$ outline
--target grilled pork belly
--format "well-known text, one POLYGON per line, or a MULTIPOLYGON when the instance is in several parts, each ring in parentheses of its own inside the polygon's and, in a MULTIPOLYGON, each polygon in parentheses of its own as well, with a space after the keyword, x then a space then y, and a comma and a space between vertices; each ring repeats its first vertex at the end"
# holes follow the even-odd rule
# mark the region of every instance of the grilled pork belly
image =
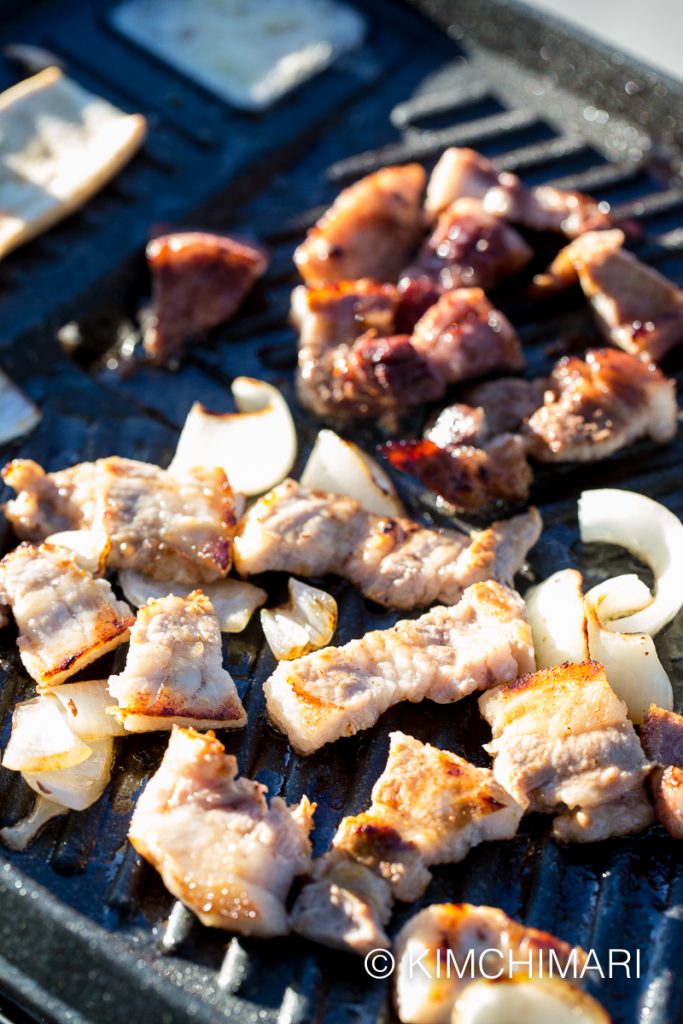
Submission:
POLYGON ((547 977, 552 969, 556 974, 567 968, 569 978, 580 971, 586 961, 585 952, 547 933, 522 925, 497 908, 467 904, 433 904, 419 912, 408 921, 397 935, 395 948, 396 952, 395 994, 399 1019, 406 1024, 450 1024, 453 1008, 461 990, 484 970, 489 977, 510 977, 513 961, 518 963, 519 972, 532 977, 547 977))
MULTIPOLYGON (((485 418, 485 431, 479 440, 488 440, 500 434, 518 432, 526 419, 542 405, 547 384, 545 379, 526 380, 514 377, 504 377, 470 386, 463 393, 464 400, 470 405, 482 410, 485 418)), ((441 443, 436 437, 429 435, 437 443, 441 443)), ((469 443, 455 441, 451 443, 469 443)))
POLYGON ((394 281, 418 243, 423 230, 422 199, 426 177, 423 169, 418 163, 384 168, 363 178, 341 192, 330 208, 308 233, 305 240, 296 250, 294 260, 306 284, 316 289, 338 281, 367 277, 382 281, 394 281))
POLYGON ((223 667, 220 625, 210 600, 198 590, 185 597, 170 595, 150 602, 141 608, 131 631, 130 646, 123 672, 109 678, 109 691, 118 703, 111 713, 132 733, 168 729, 174 724, 221 728, 238 727, 246 725, 246 716, 231 676, 223 667))
POLYGON ((295 751, 306 755, 333 741, 371 727, 390 706, 405 700, 415 703, 427 698, 438 703, 452 703, 472 692, 515 679, 533 667, 533 644, 522 601, 516 592, 492 580, 469 587, 456 605, 436 607, 417 619, 401 621, 389 629, 373 631, 342 646, 325 648, 292 662, 281 663, 264 685, 269 716, 287 735, 295 751))
POLYGON ((624 704, 610 688, 602 665, 591 663, 560 665, 493 688, 479 698, 480 710, 493 729, 493 740, 486 748, 494 756, 494 776, 526 810, 560 814, 554 821, 554 835, 566 840, 585 842, 638 831, 652 823, 652 813, 642 783, 650 770, 624 704))
POLYGON ((79 567, 68 550, 47 544, 38 547, 25 542, 3 558, 0 564, 0 605, 10 606, 19 631, 18 646, 23 665, 39 687, 54 687, 127 640, 134 618, 126 604, 116 600, 108 581, 93 578, 79 567))
POLYGON ((518 182, 516 176, 497 171, 492 162, 474 150, 463 147, 449 147, 442 154, 434 168, 428 182, 425 201, 425 209, 430 218, 435 218, 454 202, 460 198, 484 199, 488 192, 503 181, 518 182))
POLYGON ((557 363, 549 379, 543 405, 531 416, 523 429, 531 453, 541 461, 588 461, 604 458, 644 435, 661 444, 674 438, 677 427, 677 407, 674 381, 666 378, 656 367, 628 354, 611 349, 598 349, 587 352, 585 360, 575 357, 565 357, 557 363))
POLYGON ((683 717, 672 712, 651 705, 640 729, 641 742, 646 755, 656 765, 649 779, 656 815, 659 820, 674 838, 683 840, 683 717))
POLYGON ((395 519, 367 514, 357 501, 347 496, 307 490, 295 481, 287 479, 253 505, 239 523, 235 544, 235 566, 244 577, 267 571, 281 571, 304 576, 338 575, 357 585, 367 597, 385 606, 404 609, 426 606, 436 601, 454 604, 471 583, 494 578, 510 584, 540 534, 541 522, 535 508, 511 520, 499 522, 471 537, 454 531, 428 528, 406 518, 395 519))
POLYGON ((401 732, 392 733, 387 765, 373 788, 370 809, 341 821, 329 851, 313 866, 314 881, 303 889, 292 911, 292 929, 323 944, 363 953, 389 943, 382 927, 387 923, 392 898, 411 902, 423 894, 431 879, 429 865, 462 861, 473 847, 484 841, 509 838, 516 833, 522 811, 494 779, 491 770, 476 767, 454 754, 423 743, 401 732))
POLYGON ((95 501, 95 482, 96 464, 91 462, 82 463, 58 472, 48 474, 33 460, 17 459, 7 464, 2 471, 2 477, 5 483, 17 492, 17 497, 4 504, 4 512, 15 533, 20 539, 38 543, 54 533, 87 527, 92 523, 95 501))
POLYGON ((161 764, 138 800, 128 836, 135 849, 159 871, 166 887, 206 925, 260 937, 286 934, 288 927, 285 902, 294 877, 309 870, 311 849, 309 838, 315 807, 304 796, 296 807, 288 807, 280 797, 273 798, 269 808, 264 795, 267 787, 246 778, 237 778, 238 764, 211 732, 205 734, 175 726, 161 764))
POLYGON ((245 244, 229 237, 203 232, 177 232, 157 237, 148 243, 146 255, 153 282, 152 311, 146 317, 143 345, 146 352, 156 363, 168 365, 178 361, 187 342, 198 337, 232 317, 256 281, 267 270, 268 258, 261 248, 245 244))

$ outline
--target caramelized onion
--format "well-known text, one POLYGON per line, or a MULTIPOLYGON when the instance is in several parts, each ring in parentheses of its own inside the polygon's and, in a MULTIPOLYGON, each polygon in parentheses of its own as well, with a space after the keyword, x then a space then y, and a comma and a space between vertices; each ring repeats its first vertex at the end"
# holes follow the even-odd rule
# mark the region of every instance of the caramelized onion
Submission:
POLYGON ((289 584, 289 603, 273 609, 262 609, 261 620, 266 639, 275 657, 279 660, 292 660, 325 646, 332 638, 337 624, 337 604, 334 598, 326 592, 290 577, 289 584))

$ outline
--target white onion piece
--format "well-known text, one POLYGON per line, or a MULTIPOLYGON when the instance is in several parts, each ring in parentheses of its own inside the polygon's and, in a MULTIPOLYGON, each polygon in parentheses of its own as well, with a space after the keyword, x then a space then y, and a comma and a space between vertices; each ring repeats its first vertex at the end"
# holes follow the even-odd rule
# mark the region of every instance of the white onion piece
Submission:
POLYGON ((650 567, 655 577, 655 594, 647 603, 623 618, 609 623, 609 628, 622 633, 644 633, 654 636, 676 615, 683 603, 683 523, 670 511, 656 501, 634 492, 615 489, 601 489, 583 492, 579 501, 579 519, 581 538, 584 542, 603 542, 622 546, 650 567))
POLYGON ((301 484, 307 488, 350 496, 358 501, 365 511, 382 516, 396 517, 405 514, 405 509, 395 490, 392 480, 380 465, 357 445, 340 437, 331 430, 323 429, 319 433, 301 477, 301 484))
POLYGON ((3 757, 2 765, 10 770, 39 772, 57 769, 68 769, 86 760, 91 754, 91 748, 72 732, 62 707, 54 697, 46 695, 18 704, 13 711, 11 736, 3 757))
POLYGON ((287 476, 295 462, 297 451, 297 438, 294 423, 286 401, 276 388, 265 382, 246 377, 238 377, 232 383, 232 392, 239 413, 212 413, 196 401, 187 416, 174 457, 167 471, 181 478, 194 466, 223 467, 233 491, 246 495, 259 495, 269 490, 287 476))
POLYGON ((92 754, 88 759, 70 768, 59 771, 49 771, 38 773, 23 772, 24 779, 35 792, 72 810, 81 811, 92 805, 102 794, 109 780, 113 758, 113 738, 107 738, 91 742, 92 754))
POLYGON ((25 435, 30 431, 40 422, 42 415, 40 411, 7 376, 4 372, 0 369, 0 444, 4 444, 25 435))
POLYGON ((633 594, 633 575, 613 578, 593 588, 585 597, 589 647, 591 658, 604 666, 608 681, 615 692, 627 705, 629 717, 636 725, 641 723, 650 705, 654 704, 667 710, 673 710, 673 693, 670 681, 660 661, 652 638, 648 634, 617 633, 606 627, 602 615, 603 605, 607 603, 612 609, 618 608, 617 597, 621 589, 624 597, 623 607, 629 607, 633 594))
POLYGON ((609 1016, 596 1000, 567 981, 555 978, 541 979, 512 978, 493 981, 478 979, 465 986, 456 1000, 450 1024, 521 1024, 578 1024, 610 1024, 609 1016))
POLYGON ((532 630, 537 671, 567 662, 581 663, 589 659, 581 574, 575 569, 566 569, 555 573, 528 591, 525 598, 528 620, 532 630))
MULTIPOLYGON (((210 600, 218 617, 221 631, 227 633, 239 633, 245 629, 255 610, 263 605, 267 598, 267 594, 263 589, 243 581, 232 579, 224 579, 216 582, 201 584, 200 589, 210 600)), ((119 572, 119 581, 125 597, 128 602, 136 607, 141 607, 151 600, 155 600, 168 595, 186 596, 197 589, 196 585, 154 580, 134 570, 124 570, 119 572)))
POLYGON ((65 547, 75 555, 75 560, 82 569, 95 576, 100 576, 104 574, 108 555, 111 548, 111 542, 106 535, 92 530, 79 530, 65 531, 53 534, 48 537, 46 542, 55 545, 65 547))
POLYGON ((106 709, 112 705, 112 698, 108 690, 108 679, 63 684, 51 692, 62 706, 71 730, 83 740, 90 741, 108 737, 126 735, 127 731, 106 709))
POLYGON ((68 809, 41 796, 37 796, 31 811, 27 816, 14 825, 3 828, 0 832, 0 840, 10 849, 17 851, 22 851, 30 844, 47 822, 58 816, 65 814, 68 809))
POLYGON ((266 639, 275 657, 279 660, 293 660, 328 644, 334 633, 337 621, 337 603, 331 594, 290 577, 288 586, 290 598, 288 604, 272 609, 261 611, 261 621, 266 639))

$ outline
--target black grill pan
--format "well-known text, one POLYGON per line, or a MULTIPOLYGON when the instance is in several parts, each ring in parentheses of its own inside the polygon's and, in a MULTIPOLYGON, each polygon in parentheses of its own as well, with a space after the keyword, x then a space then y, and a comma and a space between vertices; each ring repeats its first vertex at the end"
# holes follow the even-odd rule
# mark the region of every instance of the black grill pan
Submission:
MULTIPOLYGON (((683 86, 516 3, 476 0, 366 3, 368 31, 363 47, 259 117, 238 113, 118 35, 110 26, 107 1, 46 0, 38 4, 1 4, 0 42, 33 43, 54 51, 75 78, 124 107, 143 111, 150 121, 150 138, 140 156, 81 212, 0 264, 0 363, 42 406, 45 419, 31 438, 0 450, 0 460, 29 455, 50 469, 114 453, 166 463, 192 400, 226 409, 230 379, 239 373, 262 377, 280 386, 296 410, 303 462, 317 425, 295 405, 292 387, 296 340, 285 316, 294 276, 290 256, 302 233, 343 184, 388 162, 418 159, 430 168, 446 144, 472 144, 531 182, 556 181, 592 192, 642 223, 647 232, 639 253, 673 279, 683 283, 683 142, 679 120, 683 86), (151 224, 201 225, 257 234, 272 248, 273 265, 237 320, 194 351, 178 374, 147 368, 125 377, 114 368, 112 352, 131 326, 148 286, 141 254, 151 224), (70 336, 81 340, 72 358, 63 353, 55 335, 71 320, 70 336)), ((388 985, 367 978, 359 961, 292 938, 265 943, 242 940, 205 929, 169 897, 158 879, 126 843, 125 832, 136 795, 157 764, 165 742, 152 734, 121 743, 111 784, 102 801, 86 812, 52 823, 25 854, 0 854, 0 1021, 117 1024, 134 1020, 298 1024, 373 1024, 392 1020, 388 985)), ((683 1020, 683 992, 678 977, 683 927, 683 872, 676 844, 656 828, 641 836, 583 847, 562 847, 548 839, 548 821, 529 817, 514 840, 480 846, 461 864, 437 869, 424 901, 463 900, 498 905, 516 917, 604 955, 611 946, 641 951, 642 977, 590 983, 618 1024, 671 1024, 683 1020)), ((386 758, 388 732, 397 727, 484 764, 486 731, 472 699, 447 708, 427 704, 394 708, 374 729, 301 760, 265 719, 261 688, 274 663, 254 624, 226 645, 227 662, 249 713, 249 728, 225 741, 245 772, 293 802, 304 791, 317 802, 316 853, 326 849, 341 815, 362 809, 386 758)), ((600 464, 539 472, 534 493, 547 527, 520 585, 570 564, 582 568, 589 584, 635 566, 617 549, 588 550, 577 539, 576 498, 583 487, 610 484, 641 489, 683 515, 681 443, 659 448, 642 442, 600 464)), ((545 372, 560 352, 582 350, 598 340, 585 307, 570 297, 533 308, 512 294, 504 301, 525 343, 530 374, 545 372)), ((9 629, 0 637, 0 745, 7 741, 11 706, 31 692, 9 629)), ((395 620, 337 581, 324 581, 340 604, 339 643, 395 620)), ((28 810, 31 799, 14 774, 0 769, 0 824, 13 822, 28 810)), ((681 621, 664 631, 658 645, 681 707, 681 621)), ((404 494, 415 516, 435 518, 418 491, 404 494)), ((0 87, 17 80, 17 68, 0 60, 0 87)), ((683 358, 674 354, 664 368, 682 381, 683 358)), ((366 427, 355 435, 368 446, 380 438, 366 427)), ((396 928, 418 908, 398 907, 396 928)), ((1 549, 12 543, 7 529, 0 525, 1 549)), ((283 580, 272 577, 267 584, 275 597, 283 580)))

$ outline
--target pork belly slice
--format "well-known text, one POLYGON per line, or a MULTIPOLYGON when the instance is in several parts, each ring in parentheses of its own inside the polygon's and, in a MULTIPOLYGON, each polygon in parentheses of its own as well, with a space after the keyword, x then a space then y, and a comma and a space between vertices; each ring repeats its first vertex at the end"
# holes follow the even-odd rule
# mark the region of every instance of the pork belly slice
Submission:
POLYGON ((303 576, 338 575, 357 586, 367 597, 385 606, 405 609, 426 606, 436 601, 454 604, 471 583, 494 578, 510 584, 540 534, 541 520, 535 508, 511 520, 498 522, 471 537, 454 531, 428 528, 406 518, 395 519, 367 514, 357 501, 347 496, 309 490, 292 480, 285 480, 251 507, 239 523, 234 547, 236 568, 243 577, 267 571, 281 571, 303 576))
POLYGON ((268 806, 265 797, 266 787, 247 778, 237 778, 238 764, 211 731, 205 734, 174 725, 163 761, 137 801, 128 836, 135 849, 159 871, 166 887, 206 925, 249 935, 265 937, 285 934, 288 930, 285 902, 294 877, 309 870, 311 849, 309 837, 315 808, 304 795, 296 806, 287 806, 280 797, 274 797, 268 806))
MULTIPOLYGON (((544 394, 547 387, 547 381, 541 377, 531 380, 515 377, 505 377, 472 385, 462 392, 464 399, 471 406, 481 409, 484 415, 484 432, 481 439, 487 440, 501 434, 518 432, 526 420, 543 404, 544 394)), ((438 439, 430 434, 431 439, 441 443, 438 439)))
POLYGON ((286 733, 295 751, 308 755, 328 743, 371 727, 390 706, 406 700, 416 703, 427 698, 438 703, 454 703, 472 692, 513 680, 533 668, 533 645, 523 603, 516 592, 494 581, 469 586, 458 603, 449 607, 437 606, 417 619, 400 621, 389 629, 373 631, 340 647, 329 647, 288 663, 281 663, 264 685, 268 712, 275 724, 286 733))
POLYGON ((589 461, 604 458, 641 437, 648 437, 658 443, 666 443, 676 435, 678 414, 674 381, 666 378, 658 368, 626 353, 611 349, 590 350, 584 359, 566 356, 557 363, 549 378, 543 404, 528 420, 523 430, 531 454, 541 461, 589 461))
POLYGON ((653 814, 642 786, 650 768, 628 716, 626 706, 610 688, 603 667, 595 662, 561 665, 497 686, 479 698, 480 711, 493 730, 493 741, 485 748, 494 756, 494 776, 526 810, 558 814, 553 830, 559 838, 580 842, 637 832, 651 823, 653 814))
POLYGON ((657 818, 674 838, 683 840, 683 716, 651 705, 640 728, 640 739, 646 755, 656 766, 650 776, 649 781, 657 818))
POLYGON ((2 469, 2 478, 7 485, 17 492, 17 497, 7 502, 4 507, 4 512, 15 533, 20 539, 38 543, 54 533, 87 527, 91 525, 94 513, 96 464, 91 462, 82 463, 54 473, 47 473, 34 460, 18 459, 10 462, 2 469))
POLYGON ((462 989, 485 970, 488 976, 509 977, 516 961, 521 976, 547 977, 552 969, 556 974, 565 969, 569 978, 580 972, 587 959, 584 951, 545 932, 523 925, 495 907, 448 903, 431 905, 417 913, 405 924, 396 937, 395 999, 399 1018, 405 1024, 450 1024, 454 1004, 462 989))
POLYGON ((223 667, 220 625, 210 600, 198 590, 185 597, 171 595, 151 601, 140 609, 131 631, 130 646, 123 672, 109 678, 109 690, 118 705, 109 711, 132 733, 168 729, 174 724, 222 728, 239 727, 246 724, 246 716, 231 676, 223 667))
POLYGON ((177 232, 156 237, 147 244, 146 255, 153 282, 152 309, 146 316, 143 343, 145 351, 156 363, 168 365, 177 362, 187 343, 228 320, 233 316, 256 281, 267 269, 268 257, 262 248, 240 242, 230 237, 203 232, 177 232))
POLYGON ((27 671, 40 688, 54 687, 127 640, 135 619, 126 603, 116 600, 108 582, 102 579, 94 579, 79 567, 66 549, 47 544, 37 547, 25 541, 0 561, 0 604, 10 606, 19 631, 18 646, 21 659, 27 671))
POLYGON ((420 897, 431 881, 430 865, 461 862, 473 847, 484 841, 509 838, 515 834, 523 811, 495 780, 490 769, 478 768, 454 754, 423 743, 400 732, 391 733, 387 765, 373 788, 371 805, 367 811, 341 820, 330 849, 314 866, 314 881, 303 889, 292 911, 292 929, 322 943, 363 953, 388 942, 383 931, 392 899, 412 901, 420 897), (389 897, 379 901, 367 875, 384 880, 389 897))
POLYGON ((422 198, 426 176, 422 167, 416 163, 384 168, 361 179, 341 192, 327 211, 308 232, 306 238, 294 254, 295 263, 306 284, 317 288, 339 281, 367 277, 382 281, 394 281, 418 243, 423 229, 422 198))

